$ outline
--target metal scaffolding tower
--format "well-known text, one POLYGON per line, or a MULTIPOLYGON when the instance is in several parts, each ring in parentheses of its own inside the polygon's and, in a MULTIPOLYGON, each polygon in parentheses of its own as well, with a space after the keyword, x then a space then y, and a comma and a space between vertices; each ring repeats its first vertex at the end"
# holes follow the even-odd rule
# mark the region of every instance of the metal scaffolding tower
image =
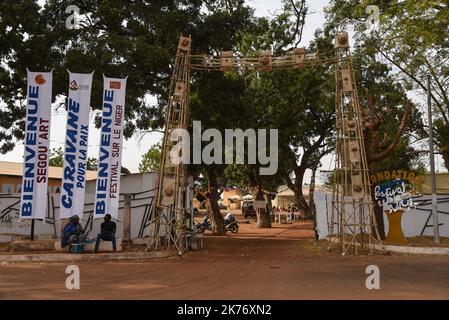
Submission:
POLYGON ((335 169, 333 173, 334 183, 332 206, 331 232, 330 236, 331 242, 329 248, 339 246, 343 255, 347 254, 350 249, 356 254, 360 251, 372 254, 376 244, 383 248, 377 227, 371 195, 368 166, 366 156, 363 129, 362 111, 360 106, 349 47, 348 33, 341 33, 336 36, 335 51, 336 60, 335 67, 336 93, 336 158, 335 169))
POLYGON ((149 223, 150 235, 148 249, 159 249, 164 247, 168 249, 176 249, 180 255, 184 249, 184 236, 187 213, 186 209, 188 199, 186 199, 187 178, 185 162, 178 163, 170 158, 170 153, 176 152, 177 156, 181 156, 182 149, 173 148, 174 144, 182 141, 182 137, 178 137, 176 141, 172 141, 171 137, 175 129, 187 129, 189 121, 190 64, 191 38, 181 36, 178 45, 171 81, 165 116, 165 124, 161 157, 157 173, 155 191, 155 196, 149 223))
POLYGON ((187 178, 185 163, 175 164, 170 160, 170 153, 181 152, 172 147, 175 141, 171 141, 170 137, 174 129, 188 127, 189 113, 190 70, 221 71, 244 70, 254 70, 260 72, 287 69, 300 69, 326 64, 335 64, 336 94, 336 167, 334 171, 334 188, 333 193, 330 244, 329 249, 339 245, 344 256, 351 248, 356 255, 360 251, 367 251, 372 254, 376 244, 383 248, 377 227, 370 191, 369 172, 365 150, 362 113, 359 103, 349 47, 349 40, 347 32, 336 35, 335 51, 323 52, 308 52, 303 48, 296 48, 286 55, 274 56, 270 50, 262 51, 255 57, 238 57, 231 51, 222 51, 219 57, 204 55, 191 55, 191 38, 180 36, 171 82, 170 92, 166 112, 166 119, 161 158, 157 175, 155 191, 155 199, 149 224, 150 228, 150 238, 149 249, 174 248, 181 254, 184 248, 183 241, 187 214, 186 210, 187 202, 186 196, 187 178))

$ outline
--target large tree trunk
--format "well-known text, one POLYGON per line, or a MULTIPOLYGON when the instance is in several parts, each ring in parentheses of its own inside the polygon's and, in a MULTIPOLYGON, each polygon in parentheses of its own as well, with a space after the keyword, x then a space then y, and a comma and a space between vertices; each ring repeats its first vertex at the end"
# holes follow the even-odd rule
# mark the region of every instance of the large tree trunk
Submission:
POLYGON ((300 210, 303 211, 305 220, 306 219, 310 219, 313 218, 313 214, 311 208, 304 195, 303 194, 302 188, 295 188, 294 190, 296 202, 300 210))
POLYGON ((290 189, 294 192, 296 203, 298 207, 304 214, 305 219, 311 219, 313 216, 311 208, 309 204, 306 200, 302 188, 303 180, 306 168, 303 164, 294 169, 295 175, 295 179, 294 184, 287 176, 287 184, 290 189))
MULTIPOLYGON (((367 108, 363 110, 365 120, 364 125, 366 130, 365 137, 366 154, 371 175, 372 174, 376 174, 379 168, 378 165, 379 161, 385 159, 393 153, 399 143, 401 135, 407 126, 407 122, 411 113, 413 105, 410 101, 406 101, 405 106, 405 111, 402 118, 401 123, 388 147, 388 136, 385 136, 381 142, 379 139, 379 128, 381 124, 382 115, 380 110, 376 110, 373 98, 368 89, 366 90, 367 98, 367 108)), ((375 200, 374 193, 374 186, 371 186, 371 195, 374 206, 374 211, 379 234, 381 239, 385 239, 383 212, 383 207, 378 205, 375 200)))
POLYGON ((253 168, 250 172, 249 179, 250 185, 250 189, 253 196, 254 201, 264 201, 266 207, 262 209, 256 209, 257 219, 257 228, 271 228, 271 221, 270 212, 266 210, 267 205, 262 187, 261 179, 258 173, 258 168, 253 168))
POLYGON ((315 185, 316 175, 316 169, 315 167, 312 171, 310 186, 309 191, 309 205, 313 216, 316 216, 316 208, 314 200, 315 185))
POLYGON ((217 235, 225 235, 226 233, 225 228, 224 219, 220 211, 218 203, 219 194, 218 189, 218 183, 215 171, 213 167, 211 167, 207 170, 209 182, 210 186, 207 195, 209 204, 207 209, 210 217, 212 216, 214 223, 214 228, 213 233, 217 235))
POLYGON ((309 199, 309 204, 313 217, 314 226, 314 230, 315 240, 317 241, 319 240, 319 236, 317 230, 317 217, 316 208, 314 200, 315 185, 316 177, 316 168, 313 168, 312 171, 310 186, 309 191, 309 195, 310 201, 309 199))

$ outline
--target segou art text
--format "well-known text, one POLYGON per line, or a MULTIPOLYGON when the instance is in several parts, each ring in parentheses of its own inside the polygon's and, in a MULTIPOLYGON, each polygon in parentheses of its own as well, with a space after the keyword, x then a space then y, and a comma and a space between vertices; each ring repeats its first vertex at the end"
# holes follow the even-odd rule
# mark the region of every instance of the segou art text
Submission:
POLYGON ((48 165, 49 159, 49 145, 51 114, 52 72, 31 72, 27 70, 27 93, 26 116, 24 150, 24 161, 22 185, 20 215, 24 219, 45 219, 47 208, 48 165))

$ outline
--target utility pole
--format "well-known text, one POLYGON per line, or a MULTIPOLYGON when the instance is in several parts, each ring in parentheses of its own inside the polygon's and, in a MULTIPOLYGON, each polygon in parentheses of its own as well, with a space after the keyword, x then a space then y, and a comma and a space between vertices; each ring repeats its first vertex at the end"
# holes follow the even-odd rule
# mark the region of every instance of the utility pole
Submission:
POLYGON ((431 75, 427 75, 427 91, 428 113, 428 123, 429 131, 428 129, 429 141, 430 162, 431 178, 432 205, 432 210, 434 233, 434 243, 440 243, 438 215, 437 202, 436 187, 435 166, 434 152, 433 139, 433 124, 432 120, 431 99, 431 85, 430 87, 431 79, 431 75))

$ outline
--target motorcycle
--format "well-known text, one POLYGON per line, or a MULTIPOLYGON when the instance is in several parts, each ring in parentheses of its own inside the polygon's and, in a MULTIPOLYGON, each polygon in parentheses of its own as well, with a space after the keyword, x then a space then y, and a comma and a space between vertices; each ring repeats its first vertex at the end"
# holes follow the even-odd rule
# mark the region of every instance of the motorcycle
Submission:
POLYGON ((233 233, 237 233, 239 228, 237 221, 233 221, 228 224, 226 224, 226 231, 231 231, 233 233))
MULTIPOLYGON (((238 224, 234 216, 230 217, 227 216, 224 221, 225 223, 225 229, 226 231, 230 231, 233 233, 237 233, 239 228, 238 224)), ((202 223, 201 223, 194 225, 194 228, 196 232, 203 232, 206 230, 208 230, 212 231, 213 229, 212 225, 208 217, 205 217, 202 223)))
POLYGON ((239 228, 237 221, 232 213, 228 213, 225 218, 224 220, 226 228, 226 231, 230 231, 233 233, 237 233, 239 228))
POLYGON ((202 223, 201 223, 194 225, 194 227, 195 231, 203 233, 205 230, 209 230, 212 231, 212 226, 208 217, 205 217, 202 223))

